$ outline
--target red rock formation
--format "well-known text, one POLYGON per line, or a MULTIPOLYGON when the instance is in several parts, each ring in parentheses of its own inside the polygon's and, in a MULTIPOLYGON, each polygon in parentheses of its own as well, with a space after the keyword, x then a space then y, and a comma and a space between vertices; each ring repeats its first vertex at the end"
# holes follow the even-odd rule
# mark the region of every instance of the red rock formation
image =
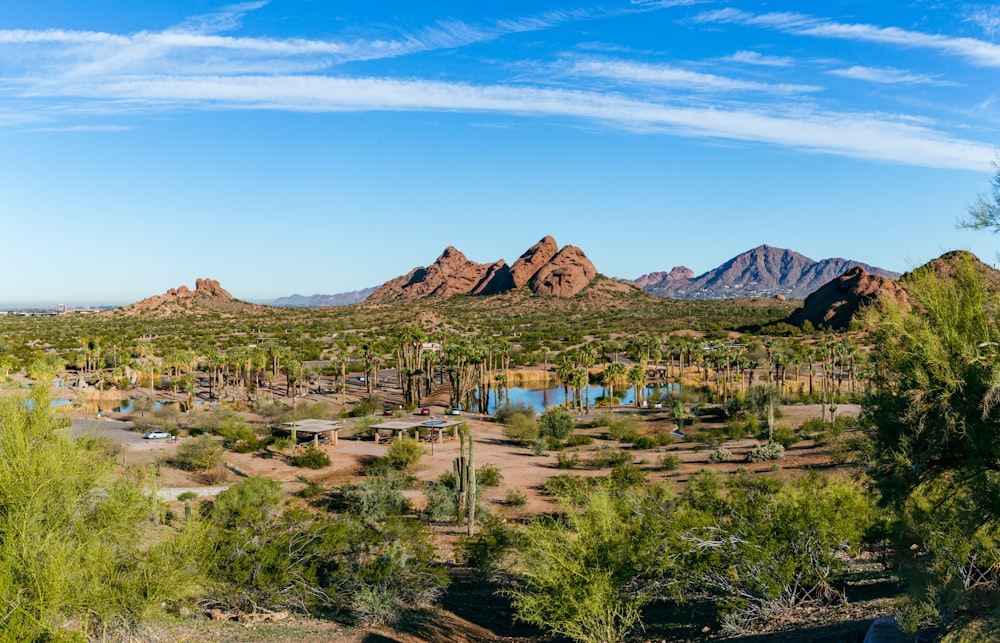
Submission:
POLYGON ((585 288, 598 272, 578 247, 566 246, 560 252, 553 237, 546 236, 526 252, 510 268, 503 259, 490 264, 479 264, 469 260, 460 252, 450 245, 431 266, 416 268, 406 275, 388 281, 372 293, 366 301, 375 302, 431 297, 448 297, 460 294, 479 296, 493 295, 521 289, 547 295, 570 296, 585 288))
POLYGON ((550 262, 559 252, 558 245, 552 236, 546 236, 521 255, 513 265, 510 270, 514 288, 519 288, 529 283, 544 265, 550 262))
POLYGON ((511 290, 514 286, 511 270, 507 265, 505 261, 501 259, 488 267, 487 271, 481 282, 474 287, 470 294, 475 296, 499 294, 511 290))
MULTIPOLYGON (((197 279, 195 293, 201 293, 210 297, 230 300, 234 298, 230 293, 221 287, 220 283, 216 280, 206 278, 204 279, 197 279)), ((185 292, 189 292, 185 286, 181 286, 178 293, 183 289, 185 292)))
POLYGON ((369 297, 369 301, 388 301, 404 299, 428 297, 447 297, 459 294, 468 294, 483 281, 492 264, 479 264, 468 259, 460 251, 449 245, 431 266, 414 268, 408 275, 391 280, 378 289, 369 297))
POLYGON ((537 294, 564 297, 573 296, 585 288, 597 274, 597 270, 592 263, 580 249, 568 244, 556 255, 536 272, 530 283, 531 290, 537 294))
POLYGON ((909 299, 904 289, 895 281, 869 272, 860 266, 855 266, 840 276, 821 287, 805 299, 803 307, 794 311, 788 319, 789 323, 800 326, 807 320, 815 327, 826 327, 834 329, 846 328, 864 306, 877 304, 879 300, 888 299, 896 301, 909 308, 909 299))
POLYGON ((222 288, 217 280, 207 279, 197 279, 195 289, 191 290, 186 286, 168 289, 165 294, 151 297, 123 308, 120 312, 126 315, 141 315, 168 316, 178 314, 188 314, 200 312, 237 312, 260 307, 236 300, 229 292, 222 288))

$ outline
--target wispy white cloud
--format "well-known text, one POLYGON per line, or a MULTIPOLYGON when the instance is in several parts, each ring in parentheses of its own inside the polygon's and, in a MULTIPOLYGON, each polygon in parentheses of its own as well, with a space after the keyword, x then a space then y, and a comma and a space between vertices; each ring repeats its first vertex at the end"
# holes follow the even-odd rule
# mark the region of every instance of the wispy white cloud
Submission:
POLYGON ((538 117, 567 117, 596 121, 631 131, 765 143, 813 152, 912 165, 980 170, 994 155, 991 147, 899 120, 868 114, 798 111, 770 112, 760 109, 678 106, 586 91, 498 85, 477 86, 469 84, 381 78, 337 78, 313 76, 244 76, 240 77, 151 77, 111 80, 90 89, 92 97, 117 102, 143 103, 206 109, 268 109, 319 112, 354 111, 456 111, 538 117))
POLYGON ((765 92, 771 94, 798 94, 818 91, 822 89, 818 86, 790 84, 775 84, 741 80, 713 74, 689 71, 666 65, 655 65, 626 61, 588 60, 578 62, 572 65, 569 73, 611 79, 619 82, 636 83, 678 88, 694 91, 727 92, 765 92))
MULTIPOLYGON (((822 110, 810 104, 793 108, 795 95, 813 96, 818 88, 810 85, 757 82, 629 59, 585 59, 545 68, 547 72, 525 77, 523 84, 445 81, 349 75, 338 64, 462 46, 511 34, 550 28, 568 21, 597 19, 623 10, 606 8, 551 12, 482 26, 452 21, 382 39, 337 40, 254 38, 222 33, 237 28, 246 13, 259 9, 263 2, 236 4, 215 14, 195 18, 169 30, 121 35, 101 32, 0 30, 0 112, 0 124, 38 128, 100 128, 114 116, 189 110, 249 109, 322 112, 355 111, 478 112, 492 116, 540 117, 589 122, 636 132, 763 143, 801 150, 912 165, 980 169, 994 154, 986 145, 948 135, 929 124, 865 111, 843 113, 822 110), (615 91, 575 90, 581 79, 603 78, 615 91), (748 97, 749 93, 783 97, 772 105, 748 97), (731 101, 734 94, 745 100, 743 104, 731 101)), ((781 29, 814 29, 817 20, 786 13, 758 16, 727 10, 702 15, 701 20, 754 21, 781 29)), ((739 51, 732 59, 749 64, 783 66, 785 59, 739 51)), ((648 11, 689 2, 658 2, 633 5, 624 11, 648 11)))
POLYGON ((979 25, 987 36, 994 39, 1000 32, 1000 7, 994 5, 989 6, 977 6, 973 7, 969 10, 967 20, 979 25))
POLYGON ((961 57, 973 65, 985 67, 1000 67, 1000 45, 978 39, 931 34, 907 30, 896 27, 884 27, 868 24, 841 23, 797 13, 781 12, 755 14, 731 8, 702 12, 693 19, 699 23, 735 23, 777 30, 788 33, 853 41, 872 42, 895 45, 908 48, 921 48, 933 50, 943 54, 961 57))
POLYGON ((87 31, 55 30, 0 30, 0 45, 49 45, 20 53, 21 57, 37 65, 60 65, 73 61, 62 73, 76 76, 141 73, 206 73, 206 57, 211 56, 211 64, 234 73, 282 73, 332 68, 343 63, 400 57, 416 53, 457 48, 498 39, 513 34, 546 30, 573 21, 597 20, 625 13, 643 13, 690 2, 679 0, 672 2, 645 3, 629 8, 600 7, 574 10, 556 10, 513 19, 503 19, 486 24, 471 24, 454 20, 444 20, 415 31, 365 39, 341 40, 331 39, 236 37, 224 33, 239 28, 246 14, 266 6, 267 2, 249 2, 233 5, 214 13, 189 18, 177 26, 158 32, 142 31, 126 35, 87 31), (295 58, 294 66, 277 60, 295 58))
POLYGON ((794 59, 782 56, 765 55, 758 52, 746 50, 740 50, 722 60, 753 65, 776 67, 788 67, 794 65, 794 59))
POLYGON ((26 128, 21 131, 36 132, 112 132, 129 131, 135 128, 130 126, 120 125, 79 125, 77 126, 53 127, 34 127, 26 128))
POLYGON ((938 76, 927 74, 921 74, 890 67, 851 66, 851 67, 829 70, 828 73, 840 77, 883 84, 931 85, 942 86, 955 86, 953 82, 943 80, 938 76))

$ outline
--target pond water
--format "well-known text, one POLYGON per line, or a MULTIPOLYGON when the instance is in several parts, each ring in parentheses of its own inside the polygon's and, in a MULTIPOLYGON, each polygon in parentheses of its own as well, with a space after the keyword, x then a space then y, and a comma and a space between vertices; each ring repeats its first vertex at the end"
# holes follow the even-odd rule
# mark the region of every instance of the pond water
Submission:
MULTIPOLYGON (((508 391, 508 399, 511 404, 524 403, 539 412, 543 412, 547 408, 558 406, 566 402, 566 391, 562 385, 553 385, 546 387, 511 387, 508 391)), ((671 392, 676 392, 680 389, 675 382, 667 385, 657 386, 651 385, 646 387, 645 398, 649 404, 671 392)), ((606 387, 591 385, 585 389, 584 396, 585 401, 589 397, 591 407, 596 406, 599 397, 607 396, 611 393, 606 387)), ((616 389, 615 394, 621 398, 621 406, 634 406, 634 392, 631 386, 623 390, 616 389)), ((488 406, 488 412, 493 414, 496 410, 495 391, 492 391, 488 406)), ((571 400, 575 400, 575 392, 570 389, 569 394, 571 400)))
MULTIPOLYGON (((135 405, 134 402, 134 397, 129 399, 125 400, 110 409, 113 413, 129 413, 133 411, 135 405)), ((153 405, 152 411, 159 410, 165 406, 179 406, 181 402, 171 401, 164 402, 156 401, 153 405)), ((196 407, 208 403, 204 400, 194 400, 194 406, 196 407)))
MULTIPOLYGON (((51 399, 49 404, 50 408, 53 408, 62 406, 72 404, 72 400, 59 398, 60 399, 51 399)), ((24 400, 24 406, 29 410, 34 410, 34 400, 29 398, 24 400)))

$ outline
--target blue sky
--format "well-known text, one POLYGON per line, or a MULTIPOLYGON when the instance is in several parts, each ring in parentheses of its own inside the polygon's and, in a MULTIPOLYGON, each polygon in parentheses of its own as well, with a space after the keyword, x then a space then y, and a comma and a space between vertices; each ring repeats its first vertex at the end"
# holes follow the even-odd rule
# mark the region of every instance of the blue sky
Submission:
POLYGON ((258 300, 291 294, 336 293, 375 285, 431 261, 449 244, 476 261, 512 260, 545 234, 583 249, 603 274, 627 278, 684 264, 699 274, 762 242, 820 259, 839 255, 902 272, 955 247, 996 262, 997 237, 955 228, 967 205, 987 189, 1000 138, 1000 7, 984 3, 761 2, 665 1, 426 3, 278 0, 230 4, 202 1, 104 3, 35 0, 0 5, 0 190, 5 268, 0 273, 0 304, 126 303, 210 276, 240 298, 258 300))

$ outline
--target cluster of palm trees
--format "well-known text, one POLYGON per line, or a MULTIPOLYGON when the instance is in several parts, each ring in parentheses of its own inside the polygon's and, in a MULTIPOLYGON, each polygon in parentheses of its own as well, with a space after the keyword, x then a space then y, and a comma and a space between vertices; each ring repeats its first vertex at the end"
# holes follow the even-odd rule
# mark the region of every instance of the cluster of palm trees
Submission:
MULTIPOLYGON (((626 387, 632 387, 636 405, 642 405, 648 381, 695 385, 709 390, 725 401, 759 383, 766 383, 785 395, 801 394, 828 401, 845 392, 857 392, 859 382, 868 387, 873 375, 864 354, 848 337, 829 335, 807 338, 750 338, 744 343, 729 341, 723 336, 707 338, 691 333, 656 334, 641 333, 630 336, 620 335, 599 339, 576 336, 574 346, 564 346, 555 356, 555 375, 565 388, 567 402, 582 411, 592 405, 588 388, 593 378, 607 387, 611 398, 619 397, 626 387)), ((220 348, 208 340, 195 347, 176 342, 184 339, 149 336, 110 340, 95 333, 77 339, 77 346, 59 352, 66 364, 54 364, 51 354, 39 356, 36 372, 45 373, 67 366, 81 379, 103 386, 169 388, 175 396, 187 392, 189 407, 202 384, 208 384, 208 397, 253 402, 261 395, 276 396, 279 383, 284 385, 284 395, 292 400, 308 394, 319 381, 320 369, 307 364, 301 352, 278 340, 247 333, 247 343, 220 348)), ((522 354, 520 345, 500 332, 485 336, 455 331, 433 333, 414 325, 404 325, 384 334, 374 329, 339 332, 327 341, 322 353, 340 379, 335 390, 346 391, 348 372, 363 371, 366 390, 370 395, 380 387, 379 370, 392 366, 405 404, 414 406, 433 393, 447 387, 450 405, 484 413, 508 402, 511 364, 522 354)), ((5 352, 0 371, 7 372, 18 365, 5 352)))

